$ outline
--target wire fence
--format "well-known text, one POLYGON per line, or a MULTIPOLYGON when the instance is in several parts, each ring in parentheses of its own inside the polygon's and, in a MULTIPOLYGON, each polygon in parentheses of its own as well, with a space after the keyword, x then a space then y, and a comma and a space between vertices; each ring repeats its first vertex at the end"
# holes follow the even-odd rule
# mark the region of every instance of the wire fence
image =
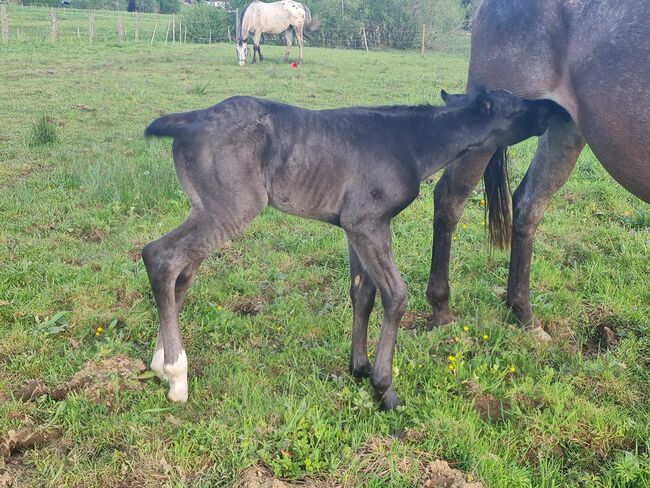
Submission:
MULTIPOLYGON (((151 44, 164 43, 198 43, 233 42, 235 34, 235 22, 220 28, 194 30, 194 26, 185 22, 182 15, 151 14, 116 11, 97 11, 68 8, 51 9, 31 6, 8 6, 2 3, 4 15, 0 13, 0 20, 4 43, 19 42, 88 42, 110 43, 147 42, 151 44)), ((445 51, 465 53, 469 51, 469 34, 460 27, 448 32, 426 31, 426 25, 420 25, 409 29, 385 31, 377 27, 368 29, 364 26, 351 29, 322 26, 314 32, 305 33, 305 45, 333 48, 376 50, 392 49, 445 51)), ((263 43, 285 45, 284 35, 263 35, 263 43)))

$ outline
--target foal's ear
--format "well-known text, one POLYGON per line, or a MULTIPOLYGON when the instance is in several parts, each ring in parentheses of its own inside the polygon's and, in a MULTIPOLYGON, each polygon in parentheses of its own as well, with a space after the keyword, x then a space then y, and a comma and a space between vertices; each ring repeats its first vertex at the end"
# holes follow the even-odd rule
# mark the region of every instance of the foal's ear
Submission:
POLYGON ((450 97, 450 95, 443 89, 441 89, 440 96, 443 101, 443 102, 447 103, 449 101, 450 97))
POLYGON ((479 112, 484 115, 491 115, 493 112, 493 103, 492 99, 486 93, 481 93, 477 95, 476 101, 478 108, 479 112))

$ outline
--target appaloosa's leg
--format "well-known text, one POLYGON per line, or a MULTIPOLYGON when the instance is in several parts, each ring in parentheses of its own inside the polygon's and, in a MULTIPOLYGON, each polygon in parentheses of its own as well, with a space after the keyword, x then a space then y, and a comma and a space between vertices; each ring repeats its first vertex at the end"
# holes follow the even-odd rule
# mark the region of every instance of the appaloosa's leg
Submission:
POLYGON ((532 247, 534 234, 546 208, 548 201, 567 180, 573 169, 585 142, 576 125, 571 121, 565 121, 557 117, 552 120, 546 133, 539 138, 536 154, 523 180, 513 195, 513 227, 508 286, 506 303, 512 310, 522 326, 539 331, 541 336, 545 335, 534 317, 530 301, 530 270, 532 255, 532 247))
POLYGON ((383 309, 383 317, 379 340, 376 351, 374 364, 371 369, 370 382, 380 403, 380 409, 389 410, 401 405, 392 387, 392 365, 397 333, 400 321, 406 308, 407 298, 406 288, 394 262, 391 249, 391 242, 390 221, 367 221, 344 227, 350 243, 354 248, 369 276, 380 290, 383 309))
POLYGON ((298 29, 295 29, 295 32, 297 40, 299 47, 299 62, 302 63, 304 62, 303 52, 304 42, 303 32, 302 28, 298 29))
POLYGON ((353 322, 350 361, 349 367, 350 373, 357 379, 370 376, 371 370, 367 348, 367 330, 369 317, 374 306, 377 288, 365 269, 354 247, 348 241, 348 250, 351 285, 350 290, 353 312, 353 322))
POLYGON ((284 62, 288 61, 288 57, 289 57, 292 46, 293 36, 293 31, 291 28, 284 32, 286 45, 286 50, 284 56, 284 62))
POLYGON ((434 191, 434 207, 432 259, 426 296, 432 307, 432 315, 426 327, 429 331, 435 326, 447 324, 453 320, 449 307, 449 264, 453 233, 461 216, 468 196, 472 189, 476 187, 492 155, 492 152, 474 152, 467 155, 455 162, 445 170, 434 191))

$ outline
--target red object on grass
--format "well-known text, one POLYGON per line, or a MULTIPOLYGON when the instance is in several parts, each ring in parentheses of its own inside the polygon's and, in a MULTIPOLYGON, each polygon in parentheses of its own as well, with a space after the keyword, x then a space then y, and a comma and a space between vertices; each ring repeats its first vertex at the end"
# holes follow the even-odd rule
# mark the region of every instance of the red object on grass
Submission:
POLYGON ((292 62, 290 66, 292 67, 290 68, 298 68, 298 64, 296 62, 292 62))

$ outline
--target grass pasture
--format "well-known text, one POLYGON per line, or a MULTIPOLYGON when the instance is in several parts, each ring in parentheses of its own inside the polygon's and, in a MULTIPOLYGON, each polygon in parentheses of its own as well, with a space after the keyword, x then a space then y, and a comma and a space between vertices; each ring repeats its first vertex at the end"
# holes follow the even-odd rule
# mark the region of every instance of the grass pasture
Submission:
MULTIPOLYGON (((267 46, 265 64, 238 68, 233 46, 101 44, 62 49, 45 43, 20 42, 0 47, 0 476, 11 476, 15 486, 236 486, 249 465, 267 466, 277 478, 313 481, 317 486, 418 487, 429 459, 443 459, 486 487, 650 487, 650 259, 650 209, 613 182, 587 149, 568 183, 552 200, 537 233, 531 279, 535 312, 555 339, 548 347, 539 346, 516 327, 498 298, 506 285, 508 254, 487 251, 479 192, 470 198, 452 249, 451 277, 454 324, 426 333, 421 329, 429 308, 424 297, 430 257, 433 184, 424 182, 419 198, 394 222, 394 245, 397 262, 409 289, 408 314, 397 341, 395 385, 405 406, 396 412, 378 413, 367 382, 357 384, 346 375, 351 319, 344 235, 334 227, 290 217, 268 208, 243 234, 206 261, 187 296, 181 318, 190 367, 190 400, 184 407, 166 402, 166 386, 141 371, 137 387, 125 387, 116 373, 97 402, 87 390, 73 391, 60 401, 53 395, 20 401, 21 386, 37 378, 49 389, 66 385, 88 362, 99 363, 119 355, 148 362, 155 342, 157 316, 139 252, 144 245, 181 223, 189 206, 175 179, 168 141, 143 141, 143 127, 161 113, 205 107, 234 94, 256 95, 312 108, 358 105, 438 103, 438 90, 462 91, 467 67, 467 55, 307 49, 306 64, 294 71, 281 61, 282 47, 267 46), (22 429, 59 429, 55 441, 41 447, 1 454, 10 432, 22 429), (38 138, 42 116, 54 127, 55 142, 38 138), (614 330, 617 341, 605 350, 599 335, 604 326, 614 330)), ((512 178, 521 179, 536 147, 530 140, 512 149, 512 178)), ((378 305, 371 319, 371 345, 376 342, 381 309, 378 305)))

